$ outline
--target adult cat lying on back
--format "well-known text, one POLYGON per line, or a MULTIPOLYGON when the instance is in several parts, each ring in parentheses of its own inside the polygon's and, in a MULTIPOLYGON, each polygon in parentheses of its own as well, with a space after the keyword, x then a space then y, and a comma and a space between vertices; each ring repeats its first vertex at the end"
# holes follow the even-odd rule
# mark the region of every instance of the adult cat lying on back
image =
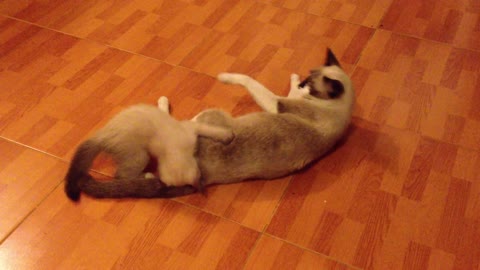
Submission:
MULTIPOLYGON (((322 156, 331 149, 343 135, 350 122, 355 95, 350 78, 342 69, 333 53, 328 48, 325 65, 311 71, 310 75, 301 84, 297 75, 292 75, 290 92, 287 97, 277 96, 253 79, 245 75, 224 73, 218 76, 220 81, 244 86, 264 112, 253 113, 235 118, 219 110, 206 110, 195 117, 192 121, 231 128, 236 136, 230 144, 224 145, 202 138, 198 139, 197 160, 202 176, 201 180, 207 185, 217 183, 231 183, 253 178, 278 178, 299 170, 322 156)), ((99 184, 91 178, 82 186, 82 191, 93 196, 108 194, 108 197, 151 197, 147 192, 159 192, 156 179, 142 179, 141 183, 137 181, 113 181, 107 185, 99 184)), ((184 194, 191 192, 186 190, 184 194)))
MULTIPOLYGON (((200 172, 194 155, 198 136, 203 136, 226 143, 232 140, 233 136, 231 128, 227 128, 189 121, 177 121, 169 115, 168 100, 163 96, 158 102, 158 107, 142 104, 129 107, 113 117, 107 124, 79 146, 72 160, 66 179, 65 190, 69 198, 75 201, 79 199, 81 189, 85 182, 91 181, 95 184, 109 185, 109 182, 96 182, 88 173, 94 159, 102 151, 109 153, 117 163, 117 168, 115 176, 118 180, 139 181, 139 184, 132 196, 141 188, 141 179, 147 176, 142 174, 150 159, 150 155, 158 159, 158 170, 162 184, 157 178, 155 185, 156 189, 149 187, 141 193, 143 197, 160 188, 160 193, 154 193, 148 197, 155 196, 167 197, 180 195, 189 190, 185 188, 178 189, 174 187, 189 185, 199 186, 200 172)), ((108 196, 108 193, 102 193, 97 196, 108 196)))

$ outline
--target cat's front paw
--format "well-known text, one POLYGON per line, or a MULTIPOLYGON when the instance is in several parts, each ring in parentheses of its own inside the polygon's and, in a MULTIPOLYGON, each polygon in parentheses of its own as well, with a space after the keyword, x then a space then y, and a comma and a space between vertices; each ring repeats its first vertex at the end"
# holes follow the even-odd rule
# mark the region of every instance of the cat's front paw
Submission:
POLYGON ((228 84, 241 84, 244 82, 247 77, 246 75, 234 73, 220 73, 219 75, 218 73, 217 79, 222 82, 228 84))
POLYGON ((291 74, 290 81, 291 84, 294 85, 298 85, 300 81, 299 76, 298 74, 291 74))

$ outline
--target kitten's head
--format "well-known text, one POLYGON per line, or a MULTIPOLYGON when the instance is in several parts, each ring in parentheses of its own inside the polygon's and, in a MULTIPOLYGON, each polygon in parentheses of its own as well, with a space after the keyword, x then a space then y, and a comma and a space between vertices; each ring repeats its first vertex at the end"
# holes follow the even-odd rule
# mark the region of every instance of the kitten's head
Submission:
POLYGON ((341 67, 336 57, 328 47, 326 59, 324 66, 311 70, 309 76, 299 84, 300 88, 304 89, 306 95, 314 98, 323 99, 337 99, 342 97, 347 91, 351 91, 351 82, 348 76, 341 67))

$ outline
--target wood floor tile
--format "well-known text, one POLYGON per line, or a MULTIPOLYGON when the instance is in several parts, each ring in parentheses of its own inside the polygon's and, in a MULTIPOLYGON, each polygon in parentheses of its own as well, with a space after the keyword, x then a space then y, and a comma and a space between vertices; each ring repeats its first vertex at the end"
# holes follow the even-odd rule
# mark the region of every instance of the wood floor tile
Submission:
POLYGON ((370 27, 377 27, 379 24, 381 19, 388 9, 392 1, 387 0, 385 1, 315 1, 307 0, 299 1, 277 0, 261 0, 259 1, 271 4, 274 6, 300 11, 310 14, 332 18, 352 23, 359 24, 370 27))
POLYGON ((4 267, 19 269, 66 267, 96 268, 94 267, 121 269, 136 267, 147 269, 178 267, 185 269, 211 269, 217 267, 224 269, 240 269, 245 262, 250 251, 257 239, 258 233, 240 226, 236 224, 185 206, 170 200, 111 201, 107 200, 97 201, 82 197, 82 204, 74 204, 66 200, 63 191, 63 187, 59 187, 48 197, 0 247, 0 260, 4 267))
MULTIPOLYGON (((44 74, 13 88, 11 93, 5 93, 1 95, 15 104, 3 114, 0 127, 2 136, 34 147, 65 159, 69 158, 78 143, 103 124, 126 105, 144 102, 155 104, 158 97, 167 95, 172 105, 172 114, 179 119, 190 119, 203 108, 218 106, 229 112, 238 108, 237 103, 240 97, 246 97, 247 93, 244 89, 222 85, 212 77, 179 67, 175 67, 145 57, 133 55, 122 51, 67 36, 67 46, 71 46, 54 55, 47 52, 39 56, 39 60, 56 58, 62 61, 49 62, 44 68, 59 70, 57 72, 44 74), (33 85, 37 84, 44 85, 47 91, 33 91, 24 85, 33 85), (129 72, 133 69, 142 69, 147 71, 140 74, 129 72), (36 98, 25 98, 34 93, 36 98)), ((223 188, 217 193, 213 187, 208 198, 194 196, 186 201, 206 210, 239 222, 261 232, 268 223, 285 188, 288 183, 288 179, 276 182, 252 182, 230 186, 234 189, 223 188), (227 197, 231 205, 224 203, 227 197), (261 208, 256 202, 262 203, 261 208)), ((13 82, 17 76, 26 76, 26 71, 13 71, 7 63, 15 64, 15 57, 7 52, 4 63, 8 68, 0 73, 6 81, 13 82)), ((53 41, 44 40, 41 44, 45 49, 57 46, 56 40, 61 39, 64 35, 41 29, 32 36, 25 36, 26 39, 56 36, 53 41)), ((111 175, 112 167, 101 162, 94 169, 111 175)), ((27 52, 37 49, 36 42, 24 47, 27 52)), ((242 110, 259 110, 254 102, 242 110)), ((24 23, 14 22, 11 27, 24 28, 24 23)), ((287 75, 281 84, 288 85, 287 75)), ((31 62, 25 61, 25 67, 29 66, 31 62)))
POLYGON ((223 186, 216 186, 208 189, 207 196, 196 194, 179 199, 179 200, 216 214, 238 222, 248 227, 258 231, 263 231, 269 222, 289 182, 291 177, 287 177, 283 179, 277 179, 273 181, 251 181, 223 186))
MULTIPOLYGON (((66 11, 63 7, 71 6, 71 0, 58 5, 54 2, 38 4, 35 0, 20 4, 13 1, 0 5, 0 13, 44 26, 76 36, 95 40, 121 49, 138 53, 213 76, 227 70, 261 76, 262 70, 292 72, 305 73, 313 67, 321 65, 325 49, 319 47, 328 45, 333 48, 347 70, 351 71, 367 41, 373 33, 373 29, 326 18, 314 11, 307 14, 285 7, 273 7, 269 4, 253 0, 231 2, 227 3, 221 0, 209 1, 205 5, 187 4, 183 1, 175 0, 168 4, 159 2, 150 6, 129 7, 133 2, 126 1, 123 9, 114 2, 109 1, 98 3, 76 3, 75 11, 68 10, 69 16, 58 16, 66 11), (283 62, 274 62, 275 58, 280 56, 283 48, 291 55, 283 62), (265 12, 271 14, 265 18, 265 12)), ((357 23, 376 24, 388 3, 344 3, 345 8, 338 9, 338 17, 357 23)), ((316 3, 310 3, 312 7, 317 10, 323 7, 313 7, 316 3)), ((30 31, 36 31, 34 26, 30 31)))
POLYGON ((326 269, 358 269, 315 253, 295 246, 267 235, 263 235, 256 245, 246 265, 246 269, 326 269))
POLYGON ((0 138, 0 214, 2 218, 0 225, 0 242, 2 241, 39 205, 54 188, 60 184, 67 168, 67 164, 58 159, 0 138))
POLYGON ((383 28, 397 32, 416 36, 432 40, 449 43, 464 48, 480 50, 480 29, 478 26, 478 22, 480 14, 480 7, 476 1, 471 1, 467 0, 461 1, 426 1, 404 0, 394 0, 392 4, 386 13, 381 23, 383 28))
MULTIPOLYGON (((219 102, 224 100, 213 97, 220 92, 228 93, 228 87, 216 82, 215 78, 179 67, 175 67, 149 58, 135 55, 91 42, 64 35, 16 21, 5 19, 11 23, 5 25, 3 30, 15 33, 11 40, 6 40, 0 48, 1 60, 0 80, 6 89, 0 93, 3 104, 0 114, 0 134, 5 137, 67 159, 75 146, 93 130, 103 124, 115 113, 125 106, 138 103, 147 103, 154 104, 161 95, 169 96, 173 115, 182 119, 193 117, 199 110, 187 112, 173 108, 185 99, 192 97, 195 104, 207 107, 220 106, 219 102), (24 53, 28 55, 35 51, 42 51, 33 58, 24 58, 19 66, 18 58, 24 53), (5 45, 12 40, 14 44, 20 42, 20 46, 5 45), (146 70, 139 74, 130 70, 146 70)), ((224 109, 232 111, 240 97, 247 93, 238 89, 236 96, 228 97, 230 104, 225 104, 224 109)), ((283 85, 288 85, 288 77, 284 77, 283 85)))
MULTIPOLYGON (((396 269, 411 265, 405 269, 425 269, 424 265, 432 264, 427 254, 445 251, 453 258, 464 254, 453 248, 460 244, 474 248, 459 236, 468 232, 452 232, 467 224, 473 228, 477 228, 474 222, 464 211, 467 204, 474 208, 477 203, 478 189, 473 198, 471 184, 465 180, 452 180, 451 175, 459 169, 454 169, 456 153, 464 153, 463 148, 423 138, 414 132, 379 126, 362 120, 356 120, 346 142, 335 151, 307 171, 294 177, 266 232, 360 268, 373 269, 396 269), (416 243, 422 245, 428 250, 418 263, 416 243), (434 147, 428 151, 424 150, 425 142, 434 147), (451 188, 454 188, 455 195, 448 195, 451 188), (452 210, 458 206, 462 211, 452 210)), ((475 265, 475 258, 467 256, 466 264, 475 265)))
POLYGON ((451 143, 479 150, 479 143, 477 139, 478 121, 476 110, 475 89, 479 77, 478 66, 479 53, 454 48, 450 46, 403 36, 384 31, 377 31, 365 51, 365 56, 361 58, 353 78, 359 80, 358 89, 358 107, 355 114, 360 117, 379 124, 383 124, 402 129, 407 129, 438 140, 446 140, 451 143))
MULTIPOLYGON (((179 269, 480 269, 480 91, 480 5, 474 0, 450 1, 378 0, 293 1, 289 0, 194 0, 151 1, 147 0, 68 1, 0 1, 0 216, 0 264, 6 268, 179 269), (169 97, 173 117, 187 120, 206 108, 220 108, 237 115, 261 110, 243 88, 221 84, 214 78, 219 72, 232 71, 249 74, 280 96, 288 93, 290 73, 306 75, 311 68, 321 65, 326 47, 331 47, 354 83, 357 98, 351 127, 334 151, 307 169, 288 177, 271 181, 260 180, 210 187, 206 196, 196 195, 170 200, 96 200, 86 197, 78 205, 69 202, 63 192, 62 180, 68 159, 81 141, 127 105, 139 103, 155 104, 162 95, 169 97)), ((106 175, 112 175, 114 165, 108 157, 102 156, 93 167, 106 175)))

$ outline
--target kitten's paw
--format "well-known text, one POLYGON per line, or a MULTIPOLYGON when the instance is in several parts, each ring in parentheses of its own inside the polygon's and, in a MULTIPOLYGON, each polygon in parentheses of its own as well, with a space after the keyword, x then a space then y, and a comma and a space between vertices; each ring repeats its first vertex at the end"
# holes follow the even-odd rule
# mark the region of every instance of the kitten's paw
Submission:
POLYGON ((159 109, 168 113, 169 111, 169 101, 167 97, 163 96, 161 96, 158 100, 157 102, 158 106, 159 109))
POLYGON ((218 80, 224 83, 229 84, 242 84, 247 77, 246 75, 233 73, 220 73, 217 77, 218 80))
POLYGON ((233 131, 229 130, 230 131, 225 131, 225 134, 220 139, 220 141, 224 144, 229 144, 235 137, 235 135, 233 131))
POLYGON ((147 172, 146 174, 145 172, 144 178, 147 179, 151 179, 155 178, 155 175, 153 173, 147 172))

